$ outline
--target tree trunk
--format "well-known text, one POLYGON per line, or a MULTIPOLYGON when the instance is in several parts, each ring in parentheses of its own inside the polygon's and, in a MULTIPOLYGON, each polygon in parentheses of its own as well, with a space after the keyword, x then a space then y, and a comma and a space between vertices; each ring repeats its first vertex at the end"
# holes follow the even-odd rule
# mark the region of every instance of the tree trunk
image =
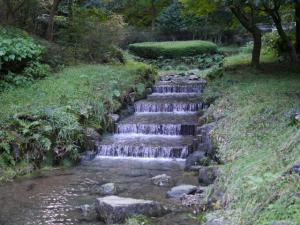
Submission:
POLYGON ((296 28, 296 50, 297 54, 300 54, 300 0, 295 0, 295 12, 296 28))
POLYGON ((48 26, 46 36, 47 40, 51 42, 52 40, 53 42, 53 36, 54 24, 54 20, 55 14, 58 8, 59 4, 61 0, 54 0, 50 13, 48 24, 48 26))
POLYGON ((152 31, 156 30, 155 29, 155 25, 156 13, 155 0, 151 0, 151 7, 152 21, 151 28, 152 26, 152 31))
POLYGON ((251 65, 256 68, 258 68, 260 63, 261 47, 262 47, 261 34, 260 30, 257 28, 256 28, 253 34, 254 46, 252 52, 252 58, 251 65))
POLYGON ((251 18, 248 18, 242 10, 241 8, 232 6, 230 9, 235 16, 247 31, 251 33, 253 37, 254 45, 252 52, 252 56, 251 65, 255 68, 259 68, 260 62, 261 48, 262 46, 261 35, 262 37, 260 29, 258 28, 255 22, 254 13, 254 9, 252 9, 251 18))

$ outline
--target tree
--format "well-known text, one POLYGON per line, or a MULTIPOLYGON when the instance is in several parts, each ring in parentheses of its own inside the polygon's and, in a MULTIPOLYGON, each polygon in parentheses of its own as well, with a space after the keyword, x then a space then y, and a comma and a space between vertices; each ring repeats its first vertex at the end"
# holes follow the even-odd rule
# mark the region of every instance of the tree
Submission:
POLYGON ((47 30, 46 35, 47 40, 49 41, 53 41, 54 22, 54 18, 58 8, 59 4, 62 1, 60 0, 53 0, 49 17, 47 30))
POLYGON ((296 29, 296 51, 299 55, 300 53, 300 0, 294 0, 295 8, 295 13, 296 29))
POLYGON ((151 26, 153 30, 154 28, 156 19, 163 9, 171 4, 173 0, 105 0, 103 6, 103 7, 113 11, 121 14, 125 16, 125 21, 131 25, 142 27, 147 27, 151 26))
POLYGON ((16 17, 16 13, 26 4, 26 0, 3 0, 3 2, 5 6, 5 15, 6 23, 8 24, 12 24, 14 21, 16 17))
POLYGON ((285 1, 286 0, 261 0, 263 1, 258 1, 258 5, 260 3, 262 6, 264 11, 269 15, 270 15, 275 25, 283 43, 285 45, 290 57, 291 61, 295 62, 296 60, 297 62, 297 57, 296 50, 292 42, 283 28, 282 24, 282 20, 280 12, 281 7, 284 5, 289 3, 289 0, 285 1))
POLYGON ((161 31, 171 36, 173 40, 175 39, 175 35, 184 31, 188 29, 185 22, 182 16, 182 6, 179 2, 175 1, 173 1, 175 2, 161 12, 160 16, 157 19, 157 28, 161 31))
POLYGON ((235 16, 247 31, 251 33, 253 38, 254 44, 254 46, 252 52, 252 59, 251 63, 253 67, 259 68, 262 43, 261 38, 262 37, 261 30, 257 27, 258 20, 257 20, 259 12, 258 10, 252 1, 243 1, 238 0, 240 1, 230 1, 229 5, 230 9, 235 16))

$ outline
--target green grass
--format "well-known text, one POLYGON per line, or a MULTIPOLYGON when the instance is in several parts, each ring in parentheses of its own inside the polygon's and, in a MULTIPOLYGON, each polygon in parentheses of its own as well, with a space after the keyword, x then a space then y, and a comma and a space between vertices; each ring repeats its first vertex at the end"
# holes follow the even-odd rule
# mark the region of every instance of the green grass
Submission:
POLYGON ((211 42, 207 41, 173 41, 168 42, 148 42, 132 44, 129 47, 130 51, 140 57, 145 58, 150 58, 154 59, 159 57, 170 58, 177 58, 187 56, 192 56, 207 53, 209 54, 217 51, 217 45, 211 42))
MULTIPOLYGON (((207 94, 222 95, 210 110, 215 114, 226 116, 216 124, 217 126, 213 136, 219 140, 219 155, 225 163, 223 167, 224 172, 218 184, 220 188, 225 190, 227 205, 225 209, 213 213, 218 215, 228 217, 234 224, 249 225, 268 225, 277 220, 287 220, 295 225, 299 225, 300 217, 300 199, 295 194, 300 191, 299 175, 283 175, 300 157, 300 132, 299 127, 291 125, 291 116, 295 111, 300 109, 300 83, 299 68, 271 64, 263 65, 261 71, 256 71, 245 65, 231 70, 227 63, 227 71, 222 79, 217 80, 210 84, 207 90, 207 94)), ((238 56, 227 58, 233 65, 249 63, 247 60, 240 60, 238 56)))
POLYGON ((124 66, 122 65, 83 65, 67 68, 61 72, 53 75, 46 79, 37 82, 27 87, 17 88, 0 94, 0 103, 1 107, 0 116, 0 123, 17 113, 25 113, 42 110, 48 108, 65 106, 70 105, 76 107, 83 108, 90 103, 95 102, 104 104, 109 103, 110 107, 105 110, 110 111, 114 111, 120 106, 115 100, 115 98, 120 98, 125 95, 128 90, 141 89, 147 85, 147 82, 151 82, 151 79, 147 80, 146 74, 150 75, 150 67, 140 63, 130 62, 124 66))

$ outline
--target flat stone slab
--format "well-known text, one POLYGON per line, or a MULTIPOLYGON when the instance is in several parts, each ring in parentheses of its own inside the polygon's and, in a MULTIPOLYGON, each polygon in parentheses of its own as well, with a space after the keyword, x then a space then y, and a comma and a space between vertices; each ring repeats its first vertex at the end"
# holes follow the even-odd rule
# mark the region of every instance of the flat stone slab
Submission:
POLYGON ((180 198, 184 195, 186 194, 190 194, 196 191, 197 190, 197 186, 192 185, 188 185, 184 184, 185 185, 181 185, 173 187, 170 191, 167 192, 167 197, 170 198, 180 198))
POLYGON ((122 223, 129 217, 136 215, 143 215, 147 216, 154 217, 162 216, 166 211, 160 203, 155 201, 139 199, 127 198, 120 197, 112 195, 113 196, 109 196, 101 198, 97 198, 96 205, 96 210, 100 219, 104 221, 108 224, 122 223))

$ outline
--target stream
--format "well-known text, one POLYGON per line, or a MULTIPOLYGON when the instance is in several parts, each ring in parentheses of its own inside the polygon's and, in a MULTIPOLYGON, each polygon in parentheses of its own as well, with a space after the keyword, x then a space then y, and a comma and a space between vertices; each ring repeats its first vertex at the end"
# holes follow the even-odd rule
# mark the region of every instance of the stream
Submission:
POLYGON ((193 174, 184 172, 185 160, 195 149, 195 135, 198 117, 198 111, 203 108, 200 98, 204 85, 204 81, 176 75, 162 77, 152 88, 153 92, 145 99, 135 103, 135 113, 127 118, 120 121, 116 124, 115 134, 104 136, 102 141, 98 144, 96 158, 91 161, 85 161, 79 166, 69 169, 58 169, 42 173, 31 179, 19 179, 14 182, 0 186, 0 225, 81 225, 104 224, 98 221, 95 210, 82 210, 94 204, 99 196, 99 186, 108 183, 114 183, 118 188, 118 196, 139 199, 154 200, 159 202, 171 211, 165 216, 153 219, 153 225, 171 225, 198 224, 188 216, 193 210, 181 206, 180 200, 166 198, 166 194, 172 187, 183 184, 198 185, 197 177, 193 174), (164 174, 171 176, 171 185, 162 187, 154 185, 150 180, 153 176, 164 174))

